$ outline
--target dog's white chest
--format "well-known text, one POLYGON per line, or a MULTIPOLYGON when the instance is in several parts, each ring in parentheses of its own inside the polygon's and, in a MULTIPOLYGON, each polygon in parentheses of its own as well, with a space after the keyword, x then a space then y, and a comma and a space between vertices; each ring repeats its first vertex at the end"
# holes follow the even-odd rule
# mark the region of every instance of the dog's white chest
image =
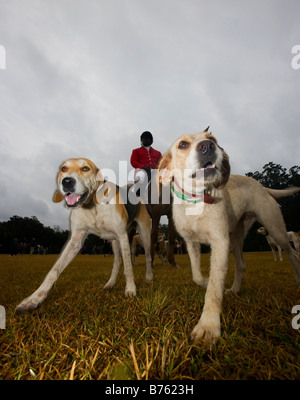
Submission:
POLYGON ((86 210, 80 209, 76 210, 77 214, 81 213, 80 214, 80 218, 81 226, 85 228, 89 233, 97 235, 106 240, 112 240, 117 239, 117 235, 116 228, 119 225, 118 216, 111 213, 111 209, 110 205, 105 205, 103 206, 98 206, 97 209, 95 208, 92 210, 86 210))
POLYGON ((103 215, 98 215, 95 221, 94 229, 94 233, 98 235, 103 239, 110 240, 117 239, 116 229, 115 227, 119 225, 115 224, 120 221, 115 221, 116 217, 117 216, 111 215, 101 214, 103 215))
POLYGON ((210 242, 210 228, 209 218, 205 209, 207 205, 201 204, 203 205, 199 205, 188 207, 183 207, 180 205, 176 206, 175 204, 173 207, 173 216, 175 224, 177 230, 184 239, 209 244, 210 242))

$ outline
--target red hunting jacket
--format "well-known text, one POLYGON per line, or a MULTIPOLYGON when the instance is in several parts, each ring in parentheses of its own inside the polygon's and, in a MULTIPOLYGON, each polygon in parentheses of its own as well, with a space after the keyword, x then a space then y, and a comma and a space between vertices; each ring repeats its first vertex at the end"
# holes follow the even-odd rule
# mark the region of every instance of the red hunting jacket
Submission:
POLYGON ((142 147, 135 149, 132 152, 132 153, 130 161, 132 166, 137 169, 144 167, 149 167, 153 169, 156 169, 159 161, 162 156, 162 154, 158 151, 150 147, 149 152, 146 148, 142 147))

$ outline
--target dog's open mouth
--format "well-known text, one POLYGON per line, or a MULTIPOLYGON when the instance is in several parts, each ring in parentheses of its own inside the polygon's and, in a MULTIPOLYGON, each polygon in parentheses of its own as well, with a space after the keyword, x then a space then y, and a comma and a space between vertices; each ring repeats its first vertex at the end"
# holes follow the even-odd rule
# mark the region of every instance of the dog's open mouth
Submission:
POLYGON ((208 161, 208 162, 204 164, 201 168, 202 169, 206 170, 205 169, 215 168, 215 165, 210 161, 208 161))
POLYGON ((66 205, 69 207, 76 207, 84 202, 88 195, 88 192, 86 192, 82 195, 79 195, 75 193, 67 193, 65 196, 66 205))
POLYGON ((203 172, 213 171, 216 167, 211 161, 209 161, 207 162, 193 173, 191 176, 193 178, 199 178, 203 177, 203 172))

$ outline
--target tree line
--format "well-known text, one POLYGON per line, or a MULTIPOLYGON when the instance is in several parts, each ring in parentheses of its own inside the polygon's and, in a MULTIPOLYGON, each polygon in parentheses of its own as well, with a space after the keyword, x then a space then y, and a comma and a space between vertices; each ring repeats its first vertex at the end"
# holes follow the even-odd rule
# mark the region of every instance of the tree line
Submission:
MULTIPOLYGON (((8 221, 0 222, 0 253, 5 254, 28 254, 32 252, 34 254, 59 254, 68 238, 69 234, 69 230, 63 230, 58 226, 51 227, 43 225, 36 216, 28 217, 13 216, 8 221)), ((107 242, 93 235, 89 235, 86 240, 81 251, 87 254, 93 254, 108 253, 111 251, 107 244, 107 242)))
MULTIPOLYGON (((14 215, 8 221, 0 222, 0 253, 8 254, 15 250, 15 246, 18 245, 18 253, 27 254, 34 248, 34 253, 45 254, 45 253, 56 254, 60 252, 67 239, 69 234, 69 230, 63 230, 58 226, 51 227, 43 225, 35 216, 29 217, 22 217, 14 215)), ((259 181, 265 187, 276 189, 281 189, 291 186, 296 186, 300 187, 300 166, 294 166, 288 170, 279 164, 271 162, 264 165, 262 171, 248 172, 246 176, 251 177, 259 181)), ((278 200, 286 225, 288 231, 300 231, 300 193, 278 200)), ((244 247, 244 251, 258 251, 269 250, 268 244, 257 231, 259 224, 255 223, 249 232, 245 240, 244 247)), ((82 252, 89 254, 99 254, 110 252, 107 242, 93 235, 89 235, 86 240, 83 247, 82 252)), ((165 233, 167 239, 167 225, 161 225, 159 229, 165 233)), ((182 239, 178 234, 177 238, 181 243, 182 239)), ((209 251, 204 246, 204 251, 209 251)))

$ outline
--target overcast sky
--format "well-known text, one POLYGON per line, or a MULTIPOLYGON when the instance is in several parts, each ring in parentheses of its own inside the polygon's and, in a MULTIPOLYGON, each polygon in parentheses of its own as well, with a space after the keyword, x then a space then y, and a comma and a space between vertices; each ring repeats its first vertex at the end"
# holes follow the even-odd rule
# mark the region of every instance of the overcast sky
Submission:
POLYGON ((52 204, 52 196, 56 186, 56 176, 59 164, 69 157, 86 157, 95 162, 98 167, 114 170, 119 184, 119 161, 128 161, 128 171, 122 165, 122 174, 131 171, 129 161, 132 149, 140 146, 140 134, 147 129, 154 135, 153 147, 164 153, 179 135, 203 131, 209 124, 220 144, 229 154, 233 173, 239 174, 259 170, 270 160, 287 168, 300 164, 299 111, 300 89, 300 69, 292 69, 292 47, 300 44, 300 0, 62 0, 0 0, 0 42, 2 58, 5 50, 5 65, 0 57, 0 136, 1 189, 0 220, 7 220, 11 216, 36 216, 46 226, 60 225, 63 229, 68 226, 69 211, 60 204, 52 204))

